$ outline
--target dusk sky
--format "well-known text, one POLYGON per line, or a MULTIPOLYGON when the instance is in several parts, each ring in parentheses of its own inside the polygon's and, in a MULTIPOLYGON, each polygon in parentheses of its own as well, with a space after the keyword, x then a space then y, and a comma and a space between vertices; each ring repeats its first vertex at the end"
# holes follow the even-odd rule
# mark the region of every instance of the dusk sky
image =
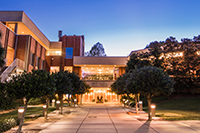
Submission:
POLYGON ((179 42, 181 38, 192 38, 200 34, 200 0, 31 0, 33 1, 25 0, 1 0, 0 10, 17 10, 24 11, 36 25, 46 36, 51 41, 58 41, 58 30, 62 30, 65 35, 85 35, 85 51, 89 51, 94 44, 98 42, 102 43, 108 56, 127 56, 133 50, 143 49, 148 44, 153 41, 163 41, 170 36, 175 36, 179 42))

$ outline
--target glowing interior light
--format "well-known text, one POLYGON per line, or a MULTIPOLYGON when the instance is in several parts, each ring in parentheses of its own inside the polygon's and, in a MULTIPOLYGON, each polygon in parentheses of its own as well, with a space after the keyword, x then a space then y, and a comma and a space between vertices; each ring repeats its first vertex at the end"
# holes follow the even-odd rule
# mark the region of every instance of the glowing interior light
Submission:
POLYGON ((156 107, 155 105, 151 105, 151 107, 152 109, 156 107))
POLYGON ((142 104, 142 101, 139 101, 139 104, 142 104))
POLYGON ((60 101, 56 101, 57 104, 60 104, 60 101))
POLYGON ((55 99, 53 99, 52 102, 55 102, 55 99))
POLYGON ((18 109, 19 114, 20 113, 23 113, 25 111, 23 110, 25 109, 22 108, 18 109))
POLYGON ((55 51, 55 54, 59 54, 60 56, 61 52, 62 51, 55 51))
POLYGON ((44 105, 43 104, 43 108, 46 108, 48 106, 44 105))

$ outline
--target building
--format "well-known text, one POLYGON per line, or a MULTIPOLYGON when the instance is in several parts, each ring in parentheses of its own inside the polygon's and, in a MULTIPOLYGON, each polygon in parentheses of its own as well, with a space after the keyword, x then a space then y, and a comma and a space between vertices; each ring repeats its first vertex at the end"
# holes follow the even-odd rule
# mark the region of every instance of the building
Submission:
POLYGON ((1 79, 1 83, 8 78, 10 74, 14 74, 19 73, 25 70, 29 72, 33 69, 45 69, 50 72, 53 72, 63 70, 74 71, 92 87, 89 94, 84 94, 82 101, 86 103, 95 102, 112 102, 118 103, 120 98, 119 96, 115 94, 110 92, 109 86, 115 81, 115 79, 125 72, 124 68, 129 57, 84 57, 84 36, 78 36, 74 35, 72 36, 62 35, 62 31, 58 32, 58 42, 51 42, 40 30, 32 21, 23 11, 0 11, 0 31, 2 35, 0 41, 2 45, 6 51, 5 57, 6 65, 2 68, 1 79))

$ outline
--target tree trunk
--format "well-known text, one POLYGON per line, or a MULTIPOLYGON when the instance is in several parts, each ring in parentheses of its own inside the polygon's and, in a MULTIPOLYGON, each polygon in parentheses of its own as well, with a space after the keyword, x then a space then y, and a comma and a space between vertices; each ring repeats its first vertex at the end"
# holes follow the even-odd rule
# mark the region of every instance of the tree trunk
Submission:
POLYGON ((49 103, 49 98, 47 98, 46 101, 46 109, 44 115, 46 121, 47 119, 48 113, 47 115, 48 111, 49 103))
POLYGON ((60 114, 64 113, 63 112, 63 94, 62 94, 59 96, 61 105, 60 111, 60 114))
POLYGON ((82 104, 82 95, 84 94, 81 94, 80 104, 82 104))
POLYGON ((152 120, 152 116, 151 105, 151 99, 152 101, 150 94, 147 96, 148 106, 148 121, 151 121, 152 120))
POLYGON ((138 96, 139 95, 135 94, 135 99, 134 97, 135 101, 136 113, 137 115, 138 113, 138 104, 137 100, 138 96))
POLYGON ((128 93, 127 92, 128 104, 127 102, 128 106, 129 107, 130 107, 130 103, 129 105, 130 101, 130 98, 128 93))
POLYGON ((70 106, 69 100, 70 98, 70 94, 68 94, 68 106, 70 106))
POLYGON ((24 111, 22 116, 22 120, 21 118, 19 126, 17 132, 18 133, 22 132, 21 131, 22 126, 23 126, 25 115, 27 108, 27 106, 28 102, 26 98, 22 99, 24 100, 24 111))
POLYGON ((73 103, 74 101, 74 108, 75 106, 75 102, 76 104, 75 98, 77 101, 76 95, 72 96, 74 97, 73 100, 74 98, 73 103))

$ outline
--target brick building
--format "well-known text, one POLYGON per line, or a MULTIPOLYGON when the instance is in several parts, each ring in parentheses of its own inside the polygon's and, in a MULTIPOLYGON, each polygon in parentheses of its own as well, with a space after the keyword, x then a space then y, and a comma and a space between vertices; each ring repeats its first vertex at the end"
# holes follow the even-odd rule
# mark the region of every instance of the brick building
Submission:
POLYGON ((124 68, 128 59, 127 57, 84 57, 84 46, 85 48, 84 36, 78 36, 74 35, 72 36, 62 35, 62 31, 58 32, 58 42, 51 42, 40 30, 32 21, 23 11, 0 11, 0 27, 1 37, 0 41, 6 52, 5 57, 6 62, 5 66, 1 68, 1 82, 7 79, 9 75, 19 73, 25 70, 29 72, 33 69, 45 69, 50 72, 53 72, 63 70, 73 71, 75 72, 92 87, 89 94, 84 94, 82 101, 86 103, 97 102, 99 98, 104 102, 114 102, 118 104, 120 97, 113 93, 110 93, 109 87, 114 81, 117 77, 125 72, 124 68))

